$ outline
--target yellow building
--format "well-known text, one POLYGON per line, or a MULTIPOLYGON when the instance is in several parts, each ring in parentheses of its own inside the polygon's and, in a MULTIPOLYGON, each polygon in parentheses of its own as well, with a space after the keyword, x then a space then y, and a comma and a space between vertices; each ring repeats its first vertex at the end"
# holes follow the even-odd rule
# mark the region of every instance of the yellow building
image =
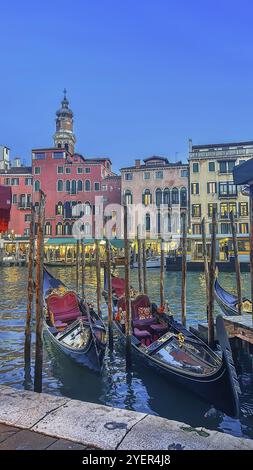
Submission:
POLYGON ((191 139, 189 142, 189 177, 190 207, 191 259, 197 260, 202 258, 202 245, 201 222, 204 216, 206 223, 207 245, 208 250, 210 253, 211 224, 212 218, 212 212, 215 207, 217 214, 217 260, 227 260, 231 252, 232 255, 232 246, 231 231, 229 215, 231 211, 234 213, 238 237, 239 254, 242 261, 248 261, 249 257, 249 197, 242 194, 242 188, 234 184, 233 177, 233 167, 253 157, 253 141, 245 142, 221 144, 199 145, 192 145, 191 139))

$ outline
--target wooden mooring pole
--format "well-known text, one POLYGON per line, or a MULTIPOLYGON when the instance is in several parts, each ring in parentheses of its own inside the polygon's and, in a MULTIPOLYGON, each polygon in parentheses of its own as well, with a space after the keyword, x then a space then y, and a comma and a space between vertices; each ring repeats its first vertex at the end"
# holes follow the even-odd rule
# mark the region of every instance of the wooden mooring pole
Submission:
POLYGON ((182 217, 182 221, 183 225, 182 230, 182 278, 181 299, 181 321, 184 326, 186 325, 186 284, 187 262, 187 258, 186 260, 187 252, 187 243, 186 222, 186 217, 185 213, 182 217))
POLYGON ((143 291, 146 296, 148 292, 147 287, 147 274, 146 257, 146 247, 145 238, 142 242, 142 258, 143 276, 143 291))
POLYGON ((97 239, 95 243, 96 247, 96 268, 97 286, 97 313, 100 317, 101 311, 101 268, 100 257, 99 242, 97 239))
POLYGON ((35 212, 34 207, 32 204, 31 211, 30 229, 29 242, 28 269, 28 284, 27 291, 28 289, 27 308, 26 316, 25 337, 25 344, 24 353, 25 367, 30 367, 31 361, 31 322, 33 302, 34 286, 34 265, 35 243, 35 212))
POLYGON ((142 253, 141 242, 140 235, 141 237, 140 230, 140 225, 138 225, 137 228, 137 247, 138 253, 137 257, 138 263, 138 287, 140 294, 142 291, 142 253))
POLYGON ((215 276, 216 254, 216 236, 217 220, 216 209, 213 209, 212 220, 212 226, 211 249, 211 256, 209 268, 209 294, 208 317, 208 343, 211 348, 214 344, 214 290, 215 276))
POLYGON ((38 217, 37 234, 37 242, 36 265, 36 334, 35 357, 34 387, 34 391, 41 393, 42 389, 42 377, 43 355, 43 320, 44 316, 43 295, 43 276, 44 254, 44 233, 45 211, 45 194, 40 190, 40 201, 38 217))
POLYGON ((126 346, 126 366, 128 369, 131 365, 131 336, 132 332, 131 317, 131 309, 130 286, 130 255, 128 235, 128 219, 127 206, 128 205, 124 204, 124 240, 125 262, 125 297, 126 301, 125 324, 126 346))
POLYGON ((79 277, 80 259, 80 244, 79 240, 77 240, 76 245, 76 291, 78 294, 79 290, 79 277))
POLYGON ((106 252, 107 262, 106 267, 107 273, 107 277, 108 299, 108 330, 109 348, 111 352, 113 349, 113 307, 112 290, 111 269, 111 247, 110 242, 107 238, 106 243, 106 252))
POLYGON ((160 258, 160 307, 163 308, 164 306, 164 243, 162 238, 161 237, 160 246, 161 251, 160 258))
POLYGON ((238 243, 237 239, 236 228, 234 218, 234 214, 231 210, 230 215, 231 230, 232 236, 233 246, 235 261, 236 278, 237 290, 238 303, 237 306, 239 315, 243 314, 242 313, 242 293, 241 282, 240 265, 238 253, 238 243))
POLYGON ((83 299, 85 295, 85 246, 83 238, 81 241, 81 285, 81 293, 83 299))
POLYGON ((208 319, 208 315, 209 295, 209 284, 208 259, 207 252, 206 237, 206 233, 205 218, 203 218, 201 223, 202 241, 202 252, 204 264, 205 283, 206 285, 206 297, 207 313, 207 317, 208 319))

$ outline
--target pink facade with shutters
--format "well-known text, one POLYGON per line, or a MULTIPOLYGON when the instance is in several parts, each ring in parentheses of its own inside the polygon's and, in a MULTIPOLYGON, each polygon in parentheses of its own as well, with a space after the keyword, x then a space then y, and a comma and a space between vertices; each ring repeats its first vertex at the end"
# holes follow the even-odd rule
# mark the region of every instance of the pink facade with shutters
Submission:
POLYGON ((16 166, 5 170, 0 170, 0 185, 10 186, 12 191, 12 201, 9 226, 8 225, 8 230, 11 235, 21 237, 29 235, 30 219, 30 212, 32 197, 32 190, 33 192, 32 182, 31 167, 16 166))
POLYGON ((112 172, 110 159, 106 158, 91 158, 87 159, 79 154, 72 155, 65 150, 55 148, 50 149, 39 149, 33 150, 32 170, 33 176, 33 185, 34 193, 33 202, 38 205, 40 188, 46 195, 45 230, 46 236, 68 236, 72 234, 72 227, 75 221, 78 217, 73 209, 77 204, 82 204, 82 212, 79 216, 83 214, 88 216, 92 216, 92 227, 86 227, 86 235, 94 236, 93 229, 94 216, 96 212, 95 205, 100 197, 104 205, 117 202, 120 203, 121 195, 121 179, 112 172))

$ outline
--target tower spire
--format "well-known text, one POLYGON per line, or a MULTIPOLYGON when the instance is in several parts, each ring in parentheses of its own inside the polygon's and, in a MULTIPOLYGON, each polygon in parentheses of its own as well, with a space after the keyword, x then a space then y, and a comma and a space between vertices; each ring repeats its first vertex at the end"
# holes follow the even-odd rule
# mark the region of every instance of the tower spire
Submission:
POLYGON ((63 148, 73 154, 74 152, 74 147, 76 140, 75 136, 73 132, 73 113, 69 106, 69 102, 66 96, 67 92, 66 88, 64 88, 63 93, 63 99, 61 102, 61 107, 56 113, 56 131, 53 137, 54 139, 55 147, 59 148, 63 148))

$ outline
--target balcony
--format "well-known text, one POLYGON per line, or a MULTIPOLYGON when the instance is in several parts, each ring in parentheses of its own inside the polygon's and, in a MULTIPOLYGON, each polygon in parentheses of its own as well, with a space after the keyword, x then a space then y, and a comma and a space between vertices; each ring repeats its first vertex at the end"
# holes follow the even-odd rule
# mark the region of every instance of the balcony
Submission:
MULTIPOLYGON (((229 221, 230 219, 230 213, 228 212, 224 212, 226 213, 218 213, 218 219, 223 220, 225 220, 229 221)), ((234 216, 234 219, 237 219, 239 215, 238 214, 237 212, 233 212, 234 216)))
POLYGON ((26 201, 22 202, 19 202, 18 205, 18 209, 23 210, 31 209, 32 205, 32 202, 26 201))

